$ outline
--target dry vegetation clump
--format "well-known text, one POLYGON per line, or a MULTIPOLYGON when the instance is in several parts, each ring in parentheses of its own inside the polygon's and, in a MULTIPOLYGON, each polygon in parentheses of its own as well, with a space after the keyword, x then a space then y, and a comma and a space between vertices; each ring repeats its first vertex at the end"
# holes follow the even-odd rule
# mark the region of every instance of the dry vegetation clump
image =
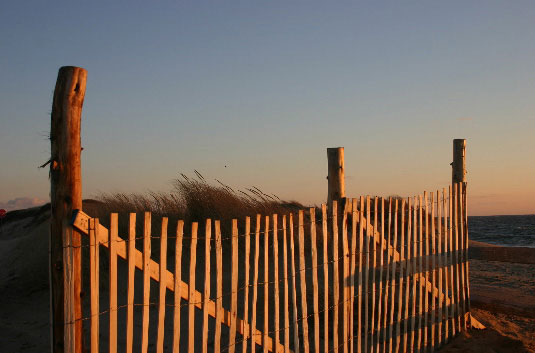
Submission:
POLYGON ((267 215, 278 214, 287 214, 305 208, 301 204, 295 201, 286 202, 280 199, 275 195, 269 195, 254 187, 241 190, 235 190, 216 179, 217 185, 209 184, 199 172, 195 171, 197 178, 192 178, 182 174, 180 178, 174 180, 172 191, 167 193, 159 192, 150 192, 143 194, 108 193, 97 196, 98 202, 85 211, 92 216, 100 218, 102 224, 107 225, 110 212, 119 212, 120 226, 125 232, 129 213, 137 213, 138 229, 142 230, 143 212, 152 212, 153 234, 159 234, 159 220, 163 217, 169 217, 169 232, 173 232, 177 220, 185 220, 185 231, 189 232, 191 222, 199 222, 199 232, 204 232, 204 223, 206 219, 220 220, 223 233, 230 234, 231 224, 231 219, 237 219, 241 233, 245 217, 248 216, 252 218, 252 225, 257 214, 267 215))

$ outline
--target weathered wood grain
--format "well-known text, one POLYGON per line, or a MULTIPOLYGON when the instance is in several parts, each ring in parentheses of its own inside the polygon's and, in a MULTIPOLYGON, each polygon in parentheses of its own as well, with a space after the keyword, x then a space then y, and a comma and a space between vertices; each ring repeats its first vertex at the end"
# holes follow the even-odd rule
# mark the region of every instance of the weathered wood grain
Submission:
POLYGON ((55 353, 70 352, 82 352, 82 302, 81 298, 82 288, 81 235, 70 224, 74 210, 82 210, 81 137, 81 117, 86 88, 87 70, 78 67, 67 66, 59 68, 52 104, 50 137, 51 145, 51 155, 49 163, 51 210, 50 233, 50 257, 51 337, 51 351, 55 353))

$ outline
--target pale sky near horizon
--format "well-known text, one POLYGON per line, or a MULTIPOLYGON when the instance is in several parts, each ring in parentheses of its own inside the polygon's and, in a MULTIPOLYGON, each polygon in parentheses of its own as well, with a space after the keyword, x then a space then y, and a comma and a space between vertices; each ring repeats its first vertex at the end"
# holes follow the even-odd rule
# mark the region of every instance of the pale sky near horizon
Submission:
POLYGON ((230 1, 118 2, 3 1, 0 6, 0 208, 48 201, 49 188, 48 169, 36 168, 49 158, 50 109, 58 67, 66 65, 81 66, 89 71, 82 121, 83 190, 85 199, 104 192, 170 191, 172 182, 181 172, 192 176, 194 168, 210 180, 218 179, 238 189, 253 186, 283 198, 317 205, 326 199, 327 147, 345 146, 347 195, 409 196, 446 187, 451 180, 452 139, 467 138, 467 164, 471 215, 510 214, 535 214, 535 25, 535 1, 350 2, 346 1, 230 1))

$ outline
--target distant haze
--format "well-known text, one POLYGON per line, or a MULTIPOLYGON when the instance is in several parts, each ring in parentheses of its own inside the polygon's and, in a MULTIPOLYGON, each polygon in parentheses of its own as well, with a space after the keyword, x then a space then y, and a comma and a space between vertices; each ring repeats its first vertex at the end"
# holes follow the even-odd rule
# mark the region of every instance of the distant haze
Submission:
POLYGON ((466 137, 470 215, 535 213, 535 69, 535 1, 360 2, 294 1, 247 2, 230 0, 218 2, 181 1, 151 2, 76 2, 4 1, 0 6, 0 78, 0 201, 2 205, 23 204, 21 200, 48 200, 49 188, 48 169, 36 168, 50 158, 50 113, 57 71, 63 64, 87 68, 88 82, 82 121, 84 198, 92 197, 99 192, 169 191, 180 172, 191 175, 196 168, 209 180, 217 179, 236 188, 256 186, 283 199, 295 199, 310 205, 326 201, 327 147, 345 146, 347 197, 364 194, 409 196, 446 187, 451 181, 452 139, 466 137))

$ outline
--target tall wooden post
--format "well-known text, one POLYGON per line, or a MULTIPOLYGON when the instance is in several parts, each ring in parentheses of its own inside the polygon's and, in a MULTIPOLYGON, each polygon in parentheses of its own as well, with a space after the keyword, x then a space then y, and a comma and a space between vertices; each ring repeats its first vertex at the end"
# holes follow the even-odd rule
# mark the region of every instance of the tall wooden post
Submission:
MULTIPOLYGON (((337 147, 335 148, 327 148, 328 168, 328 199, 327 203, 333 218, 333 228, 336 223, 336 230, 340 224, 342 233, 340 237, 337 231, 333 231, 333 236, 337 237, 338 241, 332 244, 338 244, 337 249, 337 254, 345 254, 347 242, 347 225, 345 221, 347 216, 348 208, 348 201, 345 197, 344 160, 344 147, 337 147), (332 210, 337 210, 334 214, 332 210), (336 202, 336 209, 334 203, 334 202, 336 202)), ((336 261, 335 265, 341 276, 336 276, 334 280, 338 277, 338 289, 334 289, 341 298, 345 298, 347 287, 345 284, 346 280, 345 275, 347 274, 345 266, 346 261, 336 261)), ((338 342, 346 342, 348 332, 343 329, 347 329, 346 325, 342 325, 342 328, 338 330, 338 342)), ((346 312, 348 300, 338 307, 338 316, 341 320, 346 318, 346 312)))
POLYGON ((86 87, 87 70, 69 66, 60 68, 55 88, 52 108, 50 137, 51 143, 50 175, 51 185, 50 197, 51 201, 50 250, 51 351, 55 352, 82 353, 82 338, 81 271, 81 237, 70 224, 74 209, 82 209, 81 160, 81 116, 86 87))
MULTIPOLYGON (((468 230, 467 225, 463 222, 465 214, 466 206, 466 139, 453 139, 453 146, 452 179, 453 188, 457 193, 455 200, 456 204, 453 206, 456 208, 454 224, 455 229, 454 234, 460 238, 456 240, 456 244, 459 244, 457 251, 460 253, 457 256, 461 258, 461 267, 463 267, 468 260, 467 258, 463 259, 464 251, 462 250, 465 239, 463 239, 468 230), (463 187, 456 186, 454 185, 462 182, 463 187), (463 214, 459 214, 459 210, 463 210, 463 214)), ((468 312, 459 320, 463 320, 468 326, 471 326, 470 313, 468 312)), ((461 282, 461 289, 464 293, 464 287, 465 283, 461 282)), ((465 309, 465 304, 463 301, 462 305, 465 309)), ((457 276, 461 275, 457 272, 457 276)), ((458 301, 462 301, 459 297, 458 301)))
MULTIPOLYGON (((458 202, 457 207, 460 207, 462 202, 462 208, 466 210, 466 196, 465 192, 466 188, 466 139, 453 139, 453 151, 452 174, 452 184, 463 183, 462 192, 462 196, 460 193, 457 198, 458 202)), ((459 226, 459 224, 455 224, 455 227, 459 226)))
POLYGON ((452 182, 453 184, 461 182, 466 182, 466 139, 453 139, 453 151, 452 174, 452 182))
POLYGON ((344 163, 344 147, 337 147, 335 148, 327 148, 328 168, 328 205, 332 205, 332 201, 339 201, 340 199, 345 197, 345 187, 344 172, 345 168, 344 163))

